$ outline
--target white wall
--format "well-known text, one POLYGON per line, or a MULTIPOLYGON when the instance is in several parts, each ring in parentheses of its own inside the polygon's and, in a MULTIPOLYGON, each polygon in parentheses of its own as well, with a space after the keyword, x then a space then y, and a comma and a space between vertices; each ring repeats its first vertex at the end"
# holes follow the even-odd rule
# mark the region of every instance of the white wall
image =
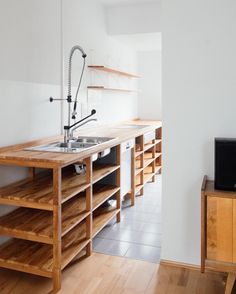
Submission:
MULTIPOLYGON (((22 142, 37 138, 58 134, 60 131, 60 105, 50 104, 48 98, 52 95, 58 97, 60 96, 60 4, 58 0, 23 0, 19 1, 11 0, 0 0, 0 34, 1 38, 0 57, 0 147, 22 142)), ((5 185, 11 182, 26 176, 26 170, 22 168, 6 167, 0 166, 0 186, 5 185)), ((0 215, 13 208, 12 207, 0 206, 0 215)))
POLYGON ((123 4, 124 5, 106 6, 107 24, 107 30, 110 35, 131 34, 135 34, 157 32, 161 32, 161 1, 157 2, 151 2, 147 1, 147 3, 123 4))
POLYGON ((139 80, 139 84, 138 105, 138 115, 140 119, 155 120, 161 120, 162 117, 161 100, 161 52, 159 49, 154 51, 142 51, 137 53, 138 67, 138 72, 143 77, 139 80))
POLYGON ((235 16, 236 2, 231 0, 182 0, 178 1, 167 0, 163 2, 163 140, 163 160, 164 164, 163 173, 163 230, 162 259, 198 264, 200 263, 200 187, 204 173, 213 178, 213 161, 214 137, 218 136, 231 137, 236 137, 236 87, 235 78, 236 60, 235 56, 236 48, 236 20, 235 16))
MULTIPOLYGON (((63 21, 65 72, 65 85, 67 85, 67 69, 69 52, 73 45, 77 44, 82 46, 87 54, 87 65, 90 64, 104 65, 125 71, 136 72, 136 55, 135 51, 122 44, 111 37, 107 34, 104 8, 100 2, 96 0, 73 0, 69 1, 63 0, 63 21)), ((104 123, 113 122, 131 119, 137 117, 137 94, 128 94, 120 92, 88 91, 88 110, 87 107, 87 85, 103 85, 113 88, 127 88, 136 89, 136 83, 126 78, 120 78, 116 75, 106 74, 99 72, 93 73, 86 68, 85 74, 82 85, 79 97, 80 104, 82 105, 82 114, 80 110, 79 112, 82 116, 86 115, 94 107, 97 111, 97 117, 100 123, 104 123)), ((82 65, 82 61, 81 54, 74 54, 73 65, 73 85, 75 86, 81 71, 82 65)), ((75 87, 72 92, 75 93, 75 87)))

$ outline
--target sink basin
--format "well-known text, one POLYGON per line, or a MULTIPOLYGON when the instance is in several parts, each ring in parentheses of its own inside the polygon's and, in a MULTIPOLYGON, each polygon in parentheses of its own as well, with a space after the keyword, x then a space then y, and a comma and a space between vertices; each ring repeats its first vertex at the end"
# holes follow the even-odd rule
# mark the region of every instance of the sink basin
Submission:
POLYGON ((114 128, 121 129, 141 129, 149 126, 147 125, 142 125, 128 124, 123 124, 125 125, 121 125, 114 128))
POLYGON ((76 139, 68 143, 60 142, 54 142, 49 144, 41 145, 25 149, 25 150, 34 151, 56 152, 63 153, 78 153, 93 147, 104 143, 115 139, 116 138, 100 137, 91 137, 81 136, 76 139))
POLYGON ((88 144, 101 144, 107 142, 111 140, 113 140, 116 138, 102 137, 92 137, 80 136, 76 139, 76 143, 77 142, 88 144))

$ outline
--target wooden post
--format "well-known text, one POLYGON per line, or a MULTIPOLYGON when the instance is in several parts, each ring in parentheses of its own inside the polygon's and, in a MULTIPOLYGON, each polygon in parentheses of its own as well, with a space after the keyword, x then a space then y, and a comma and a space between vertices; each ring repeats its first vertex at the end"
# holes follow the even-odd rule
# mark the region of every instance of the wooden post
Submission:
MULTIPOLYGON (((141 185, 144 185, 144 170, 142 170, 140 174, 140 179, 141 185)), ((144 148, 144 137, 143 135, 141 137, 140 148, 143 152, 144 148)), ((144 151, 141 155, 141 166, 143 169, 144 165, 144 151)), ((144 194, 144 190, 143 186, 140 190, 140 194, 141 196, 144 194)))
POLYGON ((131 195, 130 193, 131 201, 131 206, 134 206, 135 204, 135 179, 136 181, 135 172, 135 148, 132 148, 131 153, 131 195))
MULTIPOLYGON (((154 159, 152 163, 152 173, 154 173, 154 176, 152 178, 152 182, 155 182, 155 166, 156 164, 155 159, 154 159)), ((152 149, 152 157, 155 158, 156 153, 156 146, 154 145, 152 149)), ((155 140, 152 140, 152 144, 155 144, 155 140)))
POLYGON ((228 275, 226 285, 225 294, 231 294, 233 289, 236 278, 236 274, 235 273, 231 273, 231 271, 228 275))
POLYGON ((90 156, 89 158, 85 159, 86 169, 86 180, 90 185, 86 190, 86 211, 90 212, 90 213, 86 218, 86 238, 91 240, 90 241, 86 247, 86 255, 89 256, 91 255, 92 251, 92 192, 92 160, 90 156))
POLYGON ((206 225, 205 221, 206 215, 206 201, 205 190, 206 186, 207 176, 204 176, 201 189, 201 272, 203 273, 205 272, 205 268, 206 250, 206 225))
POLYGON ((53 291, 54 293, 58 292, 61 288, 61 168, 54 168, 53 171, 53 291))
POLYGON ((36 175, 35 168, 33 167, 29 167, 28 170, 28 176, 30 179, 34 179, 36 175))
MULTIPOLYGON (((119 146, 116 146, 116 165, 121 165, 121 145, 117 145, 119 146)), ((121 183, 121 181, 120 168, 116 170, 116 186, 119 187, 120 187, 121 183)), ((121 191, 119 190, 116 194, 117 205, 117 209, 120 209, 121 211, 121 191)), ((120 222, 121 220, 121 212, 120 210, 117 214, 116 219, 117 217, 117 222, 120 222)))

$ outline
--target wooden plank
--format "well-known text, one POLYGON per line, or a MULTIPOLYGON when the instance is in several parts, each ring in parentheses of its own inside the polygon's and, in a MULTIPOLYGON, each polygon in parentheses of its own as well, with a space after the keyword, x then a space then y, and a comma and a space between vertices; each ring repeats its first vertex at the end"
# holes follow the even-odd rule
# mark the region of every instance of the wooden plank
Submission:
POLYGON ((205 194, 205 190, 207 178, 207 176, 204 176, 201 189, 201 272, 203 273, 205 272, 205 268, 206 250, 206 211, 206 207, 207 207, 205 194))
POLYGON ((93 90, 108 91, 126 92, 129 93, 137 92, 137 90, 126 89, 118 88, 111 88, 103 86, 87 86, 87 89, 93 90))
POLYGON ((11 239, 0 246, 0 266, 6 268, 12 269, 25 272, 47 277, 52 277, 52 248, 50 245, 28 241, 16 239, 11 239))
POLYGON ((120 212, 120 210, 116 208, 112 207, 101 207, 94 211, 93 216, 93 237, 95 237, 105 226, 108 222, 120 212))
POLYGON ((124 76, 130 78, 139 78, 142 77, 136 74, 133 74, 126 72, 111 68, 101 65, 89 65, 88 68, 95 70, 103 71, 105 72, 114 74, 124 76))
MULTIPOLYGON (((53 249, 51 245, 29 241, 17 239, 11 239, 0 246, 0 266, 6 268, 12 269, 25 272, 47 277, 52 277, 54 273, 53 270, 53 249)), ((64 268, 87 244, 90 240, 86 236, 86 229, 85 222, 83 222, 77 226, 66 235, 62 238, 62 245, 61 266, 60 270, 64 268)))
MULTIPOLYGON (((117 215, 116 216, 117 222, 120 222, 121 220, 121 193, 120 189, 121 183, 121 169, 118 169, 116 172, 116 186, 119 188, 117 192, 116 193, 116 207, 118 211, 117 215)), ((117 145, 119 146, 116 146, 116 165, 121 165, 121 145, 117 145)))
MULTIPOLYGON (((16 183, 9 185, 6 187, 0 188, 0 204, 5 204, 26 207, 49 210, 53 210, 53 186, 52 175, 47 172, 37 175, 34 179, 20 181, 16 183)), ((63 203, 87 188, 90 185, 86 183, 86 175, 78 175, 71 170, 63 172, 62 185, 62 203, 63 203)))
MULTIPOLYGON (((0 234, 17 238, 51 244, 53 243, 53 224, 52 213, 48 211, 44 211, 31 209, 27 208, 19 208, 1 217, 0 218, 0 234)), ((64 204, 62 208, 62 237, 86 217, 90 213, 86 211, 86 201, 84 192, 79 197, 75 197, 64 204)))
POLYGON ((236 199, 231 200, 233 201, 233 228, 232 232, 233 236, 233 263, 235 263, 236 265, 236 199))
POLYGON ((95 183, 97 182, 108 175, 117 170, 120 168, 120 165, 104 164, 94 164, 93 169, 93 173, 92 182, 95 183))
POLYGON ((87 238, 86 233, 86 224, 87 223, 83 222, 77 226, 72 230, 63 238, 62 243, 62 254, 61 265, 61 269, 64 269, 73 259, 75 257, 80 253, 80 251, 84 249, 91 240, 87 238))
POLYGON ((112 186, 114 185, 103 185, 95 184, 93 187, 93 210, 95 210, 97 208, 112 196, 120 190, 120 187, 112 186))
POLYGON ((53 169, 53 266, 52 264, 53 268, 52 270, 53 274, 53 289, 55 293, 61 289, 61 255, 62 251, 61 244, 61 233, 62 229, 61 222, 61 209, 62 183, 61 185, 62 177, 62 173, 61 168, 57 168, 53 169))
POLYGON ((233 204, 232 199, 228 198, 228 199, 224 198, 224 199, 216 197, 208 197, 207 200, 207 259, 218 261, 228 262, 232 263, 233 259, 233 238, 232 234, 233 226, 233 204))

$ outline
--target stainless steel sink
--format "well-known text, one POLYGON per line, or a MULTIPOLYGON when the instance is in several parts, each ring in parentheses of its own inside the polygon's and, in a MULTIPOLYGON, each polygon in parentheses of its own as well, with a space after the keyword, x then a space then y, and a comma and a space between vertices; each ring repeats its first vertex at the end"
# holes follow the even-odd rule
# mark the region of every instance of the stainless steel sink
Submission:
POLYGON ((25 149, 25 150, 34 151, 52 152, 67 153, 77 153, 107 142, 115 139, 117 138, 99 137, 90 137, 82 136, 68 143, 60 142, 54 142, 49 144, 41 145, 25 149))
POLYGON ((114 128, 121 129, 140 129, 150 126, 148 125, 141 125, 129 124, 125 124, 123 125, 117 126, 114 128))

